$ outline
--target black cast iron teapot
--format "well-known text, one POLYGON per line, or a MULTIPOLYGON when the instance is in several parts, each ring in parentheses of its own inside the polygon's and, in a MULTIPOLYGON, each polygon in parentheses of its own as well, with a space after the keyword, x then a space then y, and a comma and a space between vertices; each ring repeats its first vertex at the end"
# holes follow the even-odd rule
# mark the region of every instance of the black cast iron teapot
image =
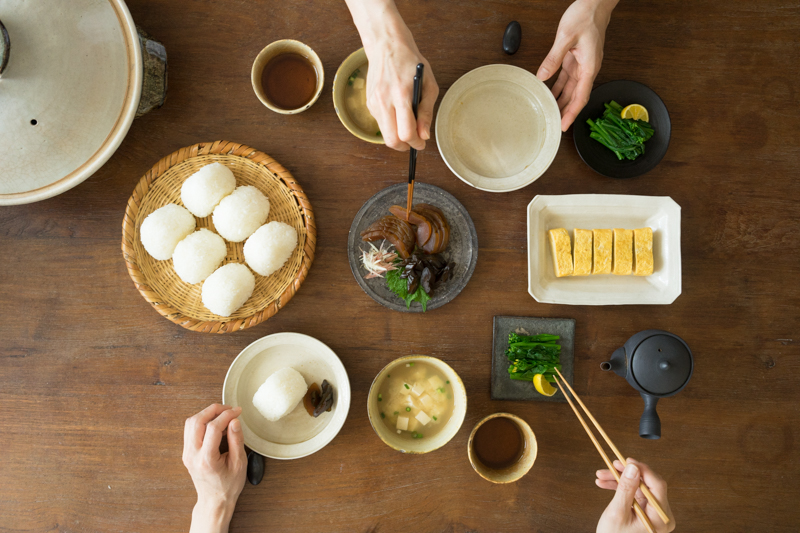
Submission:
POLYGON ((693 358, 692 353, 685 341, 676 335, 663 330, 645 330, 634 335, 620 348, 614 351, 610 360, 601 364, 601 368, 606 371, 611 370, 626 379, 632 387, 639 391, 645 403, 645 408, 640 420, 639 433, 642 438, 657 439, 661 437, 661 423, 656 410, 658 399, 675 395, 685 387, 693 373, 693 358))

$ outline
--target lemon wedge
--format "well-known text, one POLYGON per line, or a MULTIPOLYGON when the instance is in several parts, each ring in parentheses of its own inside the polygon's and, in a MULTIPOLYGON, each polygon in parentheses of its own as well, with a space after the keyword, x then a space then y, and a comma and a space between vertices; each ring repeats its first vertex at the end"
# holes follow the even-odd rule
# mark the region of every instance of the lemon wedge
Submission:
POLYGON ((533 378, 533 383, 536 390, 541 394, 545 396, 553 396, 557 390, 552 384, 545 379, 543 374, 536 374, 533 378))
POLYGON ((624 119, 629 119, 640 120, 644 121, 649 122, 649 114, 646 108, 639 104, 632 104, 625 107, 621 112, 621 117, 624 119))

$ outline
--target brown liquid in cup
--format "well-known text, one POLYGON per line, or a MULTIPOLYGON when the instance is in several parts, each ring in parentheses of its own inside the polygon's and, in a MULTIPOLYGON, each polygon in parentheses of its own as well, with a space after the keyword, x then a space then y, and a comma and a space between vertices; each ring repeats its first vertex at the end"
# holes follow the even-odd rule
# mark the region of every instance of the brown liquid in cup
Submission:
POLYGON ((301 108, 310 102, 316 93, 317 81, 317 72, 315 66, 305 57, 295 53, 284 53, 271 58, 264 67, 261 77, 261 85, 267 99, 275 106, 285 110, 292 110, 301 108))
POLYGON ((489 420, 479 427, 473 439, 473 450, 478 460, 488 468, 499 470, 512 466, 519 461, 525 451, 525 438, 515 422, 507 418, 497 417, 489 420))

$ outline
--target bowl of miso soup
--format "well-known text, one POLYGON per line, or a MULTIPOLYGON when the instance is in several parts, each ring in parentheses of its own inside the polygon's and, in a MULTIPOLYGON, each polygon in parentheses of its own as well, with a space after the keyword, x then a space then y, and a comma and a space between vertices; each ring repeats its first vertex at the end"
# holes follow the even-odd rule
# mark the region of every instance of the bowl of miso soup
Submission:
POLYGON ((333 97, 334 107, 338 117, 347 130, 357 137, 365 141, 376 144, 385 144, 378 123, 368 110, 366 101, 367 97, 366 86, 369 65, 365 50, 361 48, 348 56, 339 67, 333 82, 333 97))
POLYGON ((460 428, 465 417, 467 401, 465 388, 458 374, 448 365, 439 359, 422 355, 409 355, 395 360, 382 369, 373 382, 368 397, 368 417, 373 428, 380 439, 390 447, 404 453, 419 454, 431 452, 443 446, 453 438, 460 428))

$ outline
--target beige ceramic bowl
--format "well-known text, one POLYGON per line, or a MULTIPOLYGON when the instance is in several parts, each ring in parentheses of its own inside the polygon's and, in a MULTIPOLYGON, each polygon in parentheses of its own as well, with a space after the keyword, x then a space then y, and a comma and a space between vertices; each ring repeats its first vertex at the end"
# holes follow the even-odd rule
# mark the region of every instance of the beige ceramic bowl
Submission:
POLYGON ((324 447, 336 436, 343 426, 349 411, 351 391, 347 372, 337 355, 322 342, 307 335, 286 332, 268 335, 247 346, 233 361, 225 378, 222 397, 223 403, 232 407, 240 406, 243 410, 240 417, 245 445, 263 456, 275 459, 296 459, 310 455, 324 447), (334 390, 334 403, 331 411, 314 418, 308 415, 301 400, 294 410, 278 421, 267 421, 254 406, 252 400, 255 393, 268 377, 278 370, 288 366, 299 372, 308 384, 328 380, 334 390))
POLYGON ((537 456, 538 447, 535 434, 527 423, 517 416, 507 413, 496 413, 486 417, 476 424, 470 435, 468 442, 468 455, 470 463, 478 474, 483 478, 493 483, 502 484, 515 482, 525 475, 532 467, 537 456), (525 448, 522 456, 518 462, 511 466, 500 470, 488 468, 474 455, 473 442, 476 432, 483 424, 492 419, 499 417, 506 418, 514 422, 521 432, 525 441, 525 448))
POLYGON ((345 91, 349 77, 355 70, 368 63, 367 57, 363 47, 348 56, 341 64, 336 73, 333 83, 333 88, 332 92, 333 96, 334 107, 338 117, 347 130, 360 139, 375 144, 385 144, 383 138, 372 132, 366 132, 359 127, 351 118, 345 105, 345 91))
POLYGON ((394 360, 381 370, 372 383, 367 399, 368 417, 374 430, 381 440, 390 447, 403 453, 416 454, 424 454, 440 448, 448 442, 457 434, 465 418, 467 403, 466 391, 462 381, 456 372, 448 365, 439 359, 423 355, 410 355, 394 360), (377 396, 387 374, 391 373, 392 369, 411 362, 419 362, 429 364, 444 374, 445 378, 451 382, 455 402, 453 414, 445 426, 439 433, 432 437, 410 441, 399 437, 396 432, 388 428, 381 419, 377 396))
POLYGON ((254 62, 251 71, 251 84, 259 100, 267 107, 276 113, 288 115, 301 113, 311 107, 317 100, 322 90, 324 82, 324 71, 322 63, 317 54, 308 46, 296 40, 284 39, 272 43, 267 46, 259 53, 254 62), (276 106, 268 100, 261 86, 261 77, 265 66, 271 59, 285 53, 295 53, 308 59, 315 68, 317 75, 317 84, 313 98, 305 105, 297 109, 287 110, 276 106))

